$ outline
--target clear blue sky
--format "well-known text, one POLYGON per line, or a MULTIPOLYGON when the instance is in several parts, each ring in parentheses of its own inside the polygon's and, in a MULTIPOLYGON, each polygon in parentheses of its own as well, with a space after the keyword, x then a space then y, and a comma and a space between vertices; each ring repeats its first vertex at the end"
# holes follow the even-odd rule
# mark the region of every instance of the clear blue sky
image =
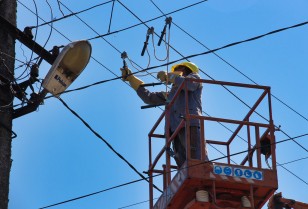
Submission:
MULTIPOLYGON (((12 155, 13 161, 10 182, 10 209, 35 209, 139 179, 138 175, 132 170, 55 98, 50 98, 36 111, 13 121, 13 130, 19 136, 13 140, 12 155)), ((300 116, 272 97, 274 123, 281 126, 282 130, 291 137, 308 133, 307 93, 308 45, 308 24, 250 42, 218 51, 217 54, 254 81, 261 85, 271 86, 272 93, 303 116, 300 116)), ((204 46, 212 49, 260 35, 275 30, 308 21, 308 2, 304 0, 285 1, 249 0, 210 0, 170 15, 175 23, 204 45, 197 42, 174 25, 171 26, 170 45, 185 56, 208 51, 204 46)), ((148 170, 148 133, 162 111, 158 108, 142 110, 140 106, 144 105, 133 90, 119 79, 79 91, 61 95, 62 99, 85 120, 122 155, 141 172, 148 170)), ((149 43, 149 56, 140 56, 146 35, 147 27, 142 24, 134 28, 90 41, 93 49, 93 58, 83 73, 73 84, 70 89, 79 87, 119 76, 122 65, 121 52, 126 51, 130 59, 143 68, 147 66, 150 58, 150 66, 166 64, 155 59, 151 39, 149 43)), ((97 32, 95 32, 74 16, 53 23, 54 28, 45 48, 49 50, 54 46, 65 45, 74 40, 89 39, 108 32, 112 2, 77 15, 97 32)), ((277 161, 282 164, 298 159, 307 158, 284 166, 304 181, 299 179, 282 168, 278 166, 279 189, 285 197, 308 202, 308 185, 303 181, 308 182, 308 153, 291 141, 277 145, 277 161)), ((57 209, 107 208, 116 209, 148 200, 148 185, 145 180, 93 196, 53 207, 57 209)), ((243 118, 247 108, 221 88, 204 87, 204 111, 213 116, 239 119, 243 118)), ((201 69, 216 80, 244 83, 253 83, 213 54, 191 58, 201 69)), ((138 1, 120 0, 124 5, 143 21, 162 15, 150 0, 138 1)), ((141 22, 116 1, 114 7, 110 30, 112 32, 140 23, 141 22)), ((22 3, 35 13, 34 1, 30 0, 19 0, 17 16, 19 29, 36 25, 36 16, 24 7, 22 3)), ((65 15, 70 14, 69 7, 74 13, 104 2, 99 0, 85 1, 62 0, 61 9, 65 15)), ((166 14, 199 1, 154 0, 155 4, 166 14)), ((39 16, 46 21, 51 21, 51 11, 46 1, 36 1, 39 16)), ((29 49, 16 42, 16 58, 26 62, 32 57, 29 49)), ((40 45, 45 45, 50 31, 50 26, 43 26, 38 28, 36 40, 40 45)), ((206 138, 219 138, 224 137, 221 127, 207 127, 206 138)), ((231 89, 244 100, 250 102, 255 98, 255 92, 243 91, 231 89)), ((146 24, 154 27, 156 33, 160 34, 166 18, 162 17, 146 24)), ((49 0, 54 18, 63 17, 56 0, 49 0)), ((43 78, 51 66, 44 61, 40 68, 40 78, 43 78)), ((155 49, 159 58, 163 58, 167 55, 165 48, 161 46, 155 49)), ((304 148, 308 149, 308 136, 296 139, 304 148)), ((209 159, 221 157, 220 153, 209 147, 209 159)), ((181 59, 181 55, 170 49, 170 61, 181 59)), ((148 208, 148 202, 128 207, 134 209, 148 208)), ((154 78, 148 75, 142 76, 138 74, 146 82, 157 82, 154 78)), ((276 132, 276 140, 283 140, 289 138, 281 132, 276 132)), ((16 78, 24 71, 25 67, 15 70, 16 78)), ((149 71, 155 76, 157 71, 167 69, 163 68, 149 71)), ((163 86, 150 89, 155 90, 164 90, 163 86)), ((201 74, 202 78, 209 79, 206 75, 201 74)), ((129 67, 135 72, 133 67, 129 62, 129 67)), ((238 147, 235 151, 246 148, 238 147)), ((39 24, 44 23, 39 18, 39 24)), ((21 64, 16 61, 16 67, 21 64)), ((155 37, 156 44, 159 37, 155 37)), ((15 104, 20 104, 16 99, 15 104)))

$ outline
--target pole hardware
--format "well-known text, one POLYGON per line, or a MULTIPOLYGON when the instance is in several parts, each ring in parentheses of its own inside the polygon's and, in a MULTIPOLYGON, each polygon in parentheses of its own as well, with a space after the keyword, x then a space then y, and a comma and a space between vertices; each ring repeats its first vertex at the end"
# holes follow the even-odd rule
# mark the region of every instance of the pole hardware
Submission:
POLYGON ((169 28, 170 29, 172 21, 172 17, 167 17, 165 20, 165 25, 161 33, 161 35, 158 42, 158 46, 160 46, 164 36, 166 33, 166 28, 168 24, 169 28))
POLYGON ((127 64, 125 60, 127 57, 128 59, 128 56, 126 52, 124 50, 121 54, 121 58, 123 59, 123 67, 124 69, 127 68, 127 64))
POLYGON ((141 56, 144 56, 145 51, 147 48, 149 37, 150 35, 154 33, 154 27, 149 27, 151 28, 148 28, 146 37, 146 41, 144 43, 143 50, 142 48, 141 56))

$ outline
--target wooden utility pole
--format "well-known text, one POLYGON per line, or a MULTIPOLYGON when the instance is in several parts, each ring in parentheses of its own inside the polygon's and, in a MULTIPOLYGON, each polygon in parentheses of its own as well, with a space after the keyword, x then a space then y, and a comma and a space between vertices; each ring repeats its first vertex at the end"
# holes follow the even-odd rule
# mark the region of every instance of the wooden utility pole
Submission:
MULTIPOLYGON (((9 181, 11 165, 11 156, 12 134, 12 122, 13 100, 14 97, 12 93, 10 88, 10 84, 14 79, 15 45, 15 38, 10 35, 7 31, 0 27, 0 209, 8 209, 9 193, 9 181)), ((0 0, 0 15, 11 23, 16 26, 16 20, 17 0, 0 0)))

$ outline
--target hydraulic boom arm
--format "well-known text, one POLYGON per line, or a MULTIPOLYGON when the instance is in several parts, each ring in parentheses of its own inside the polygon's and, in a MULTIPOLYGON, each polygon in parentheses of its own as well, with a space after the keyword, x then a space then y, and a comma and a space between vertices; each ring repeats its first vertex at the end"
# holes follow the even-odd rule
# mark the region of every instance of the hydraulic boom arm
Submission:
POLYGON ((308 204, 306 203, 299 202, 292 199, 289 199, 283 198, 281 193, 278 193, 274 195, 270 198, 268 205, 268 208, 271 209, 280 209, 284 208, 288 209, 292 208, 297 209, 308 209, 308 204))

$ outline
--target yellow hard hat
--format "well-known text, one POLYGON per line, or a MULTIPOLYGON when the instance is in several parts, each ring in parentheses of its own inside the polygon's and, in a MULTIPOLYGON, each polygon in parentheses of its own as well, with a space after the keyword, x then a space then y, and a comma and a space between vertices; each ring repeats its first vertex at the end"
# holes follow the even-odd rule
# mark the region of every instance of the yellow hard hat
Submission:
POLYGON ((197 73, 199 72, 199 68, 194 63, 190 62, 182 62, 182 63, 174 65, 171 67, 171 72, 174 72, 175 68, 179 66, 184 66, 190 69, 193 73, 197 73))

